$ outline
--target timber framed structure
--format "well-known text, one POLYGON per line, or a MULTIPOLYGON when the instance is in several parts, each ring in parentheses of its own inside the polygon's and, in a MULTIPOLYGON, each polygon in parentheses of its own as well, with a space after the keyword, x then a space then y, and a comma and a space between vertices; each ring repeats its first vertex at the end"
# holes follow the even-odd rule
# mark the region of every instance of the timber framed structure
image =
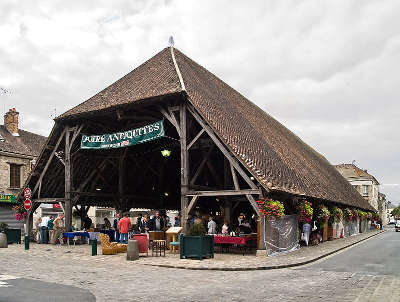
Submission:
POLYGON ((28 216, 32 221, 32 214, 41 203, 61 203, 65 212, 67 230, 71 229, 73 207, 84 216, 91 205, 112 206, 121 211, 126 211, 133 207, 180 209, 184 230, 188 216, 199 202, 204 202, 206 206, 223 208, 227 220, 240 203, 247 202, 247 206, 259 215, 256 198, 269 196, 283 200, 294 205, 299 199, 305 198, 371 210, 370 206, 328 161, 274 119, 219 79, 173 47, 169 47, 93 97, 56 118, 55 124, 39 157, 35 169, 25 184, 32 189, 33 206, 28 216), (80 148, 80 135, 85 134, 98 134, 119 131, 152 123, 164 118, 165 136, 154 141, 127 148, 100 150, 84 150, 80 148), (172 150, 171 156, 166 158, 160 155, 160 151, 166 148, 172 150))

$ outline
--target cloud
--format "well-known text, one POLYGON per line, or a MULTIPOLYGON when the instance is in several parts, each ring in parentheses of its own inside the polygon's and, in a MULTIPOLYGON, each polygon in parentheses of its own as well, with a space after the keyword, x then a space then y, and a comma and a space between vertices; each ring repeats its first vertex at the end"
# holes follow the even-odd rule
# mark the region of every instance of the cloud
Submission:
MULTIPOLYGON (((133 69, 166 46, 170 35, 174 36, 176 47, 221 78, 285 125, 333 163, 351 162, 356 159, 356 164, 369 171, 383 183, 398 183, 400 178, 400 145, 398 130, 400 123, 399 111, 400 45, 400 1, 254 1, 250 3, 239 1, 67 1, 21 1, 1 0, 0 7, 0 86, 13 91, 11 96, 0 95, 1 109, 15 107, 20 111, 21 124, 24 129, 48 135, 53 124, 51 117, 56 109, 58 115, 85 100, 133 69)), ((400 200, 400 190, 395 186, 380 186, 391 200, 400 200)))

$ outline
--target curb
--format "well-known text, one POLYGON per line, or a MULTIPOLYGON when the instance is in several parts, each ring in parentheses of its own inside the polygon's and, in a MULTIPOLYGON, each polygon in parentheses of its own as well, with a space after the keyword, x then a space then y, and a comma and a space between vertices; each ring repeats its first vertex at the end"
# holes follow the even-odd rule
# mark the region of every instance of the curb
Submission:
POLYGON ((179 266, 158 264, 140 264, 143 265, 156 267, 171 268, 177 269, 196 270, 200 270, 223 271, 247 271, 264 270, 268 270, 288 268, 301 266, 312 263, 336 253, 340 251, 350 247, 367 240, 382 233, 386 232, 386 230, 380 230, 380 231, 356 242, 354 242, 343 247, 336 249, 332 251, 309 260, 304 261, 296 263, 286 264, 282 265, 264 266, 253 267, 241 268, 232 268, 210 267, 211 268, 205 267, 201 267, 179 266))

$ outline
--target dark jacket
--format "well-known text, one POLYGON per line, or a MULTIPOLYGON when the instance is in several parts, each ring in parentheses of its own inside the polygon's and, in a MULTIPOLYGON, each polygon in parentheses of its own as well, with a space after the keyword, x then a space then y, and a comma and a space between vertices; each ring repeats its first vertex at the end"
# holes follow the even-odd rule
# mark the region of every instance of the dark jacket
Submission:
MULTIPOLYGON (((150 231, 155 231, 156 229, 156 219, 155 217, 149 221, 149 226, 148 226, 150 231)), ((160 218, 160 230, 163 230, 164 228, 164 224, 165 226, 163 218, 160 217, 159 220, 160 218)))
POLYGON ((92 222, 92 221, 89 217, 85 217, 83 221, 84 223, 84 228, 86 229, 90 229, 92 222))

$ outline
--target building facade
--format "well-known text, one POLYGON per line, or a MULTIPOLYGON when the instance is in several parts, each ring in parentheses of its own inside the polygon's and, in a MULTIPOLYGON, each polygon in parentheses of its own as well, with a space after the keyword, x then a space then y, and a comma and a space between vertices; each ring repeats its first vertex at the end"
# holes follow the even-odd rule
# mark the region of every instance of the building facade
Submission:
POLYGON ((22 222, 15 221, 14 213, 12 208, 16 201, 16 197, 28 176, 32 170, 36 158, 39 154, 42 146, 47 138, 43 136, 19 129, 19 113, 13 108, 4 114, 4 125, 0 125, 0 221, 8 224, 12 228, 22 228, 22 222))
POLYGON ((388 224, 387 205, 386 196, 379 192, 379 183, 375 177, 370 174, 365 170, 361 169, 354 164, 340 164, 338 165, 334 165, 341 175, 348 180, 353 187, 361 194, 376 211, 378 211, 381 217, 383 224, 388 224))

